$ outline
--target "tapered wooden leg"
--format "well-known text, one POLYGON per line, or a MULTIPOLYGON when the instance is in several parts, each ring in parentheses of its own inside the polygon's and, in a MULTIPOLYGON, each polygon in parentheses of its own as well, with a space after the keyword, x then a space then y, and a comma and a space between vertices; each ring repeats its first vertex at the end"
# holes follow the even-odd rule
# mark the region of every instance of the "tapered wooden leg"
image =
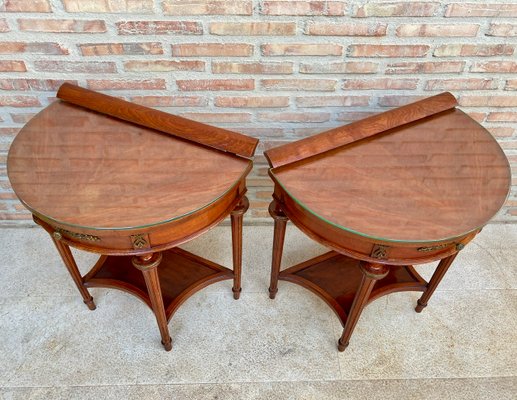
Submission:
POLYGON ((368 301, 372 290, 377 280, 384 278, 389 273, 389 267, 385 265, 366 262, 361 262, 360 266, 363 274, 362 279, 349 312, 342 335, 338 343, 338 351, 344 351, 348 345, 351 336, 361 314, 368 301))
POLYGON ((278 290, 278 279, 280 271, 286 226, 288 219, 281 209, 278 203, 274 199, 269 206, 269 212, 274 220, 274 227, 273 250, 272 255, 271 278, 269 290, 269 298, 274 299, 278 290))
POLYGON ((84 286, 83 279, 77 266, 74 258, 68 245, 67 245, 61 241, 61 235, 59 232, 55 232, 51 237, 62 259, 72 278, 83 298, 83 301, 87 306, 90 310, 95 310, 96 306, 94 302, 92 297, 86 287, 84 286))
POLYGON ((233 268, 234 274, 234 283, 232 288, 234 299, 239 299, 242 288, 241 287, 242 252, 242 226, 243 216, 249 207, 249 201, 245 195, 231 213, 232 239, 233 268))
POLYGON ((427 285, 426 289, 421 297, 417 302, 417 306, 415 307, 415 311, 419 313, 426 307, 429 300, 432 295, 440 282, 456 257, 458 253, 452 255, 441 260, 437 267, 435 272, 427 285))
POLYGON ((170 351, 172 348, 172 343, 168 328, 168 325, 162 295, 157 268, 162 259, 162 254, 158 252, 132 257, 132 265, 142 272, 146 284, 153 311, 155 315, 161 335, 162 343, 166 351, 170 351))

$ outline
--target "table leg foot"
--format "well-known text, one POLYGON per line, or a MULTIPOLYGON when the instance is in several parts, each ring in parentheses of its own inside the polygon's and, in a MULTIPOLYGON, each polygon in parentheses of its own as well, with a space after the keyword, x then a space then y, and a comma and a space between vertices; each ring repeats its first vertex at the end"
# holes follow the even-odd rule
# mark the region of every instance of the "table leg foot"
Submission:
POLYGON ((420 298, 419 300, 418 298, 417 302, 417 306, 415 307, 415 311, 418 313, 422 312, 423 310, 427 305, 427 303, 422 303, 420 298))
POLYGON ((271 299, 275 299, 276 295, 278 291, 278 288, 274 289, 274 290, 270 288, 269 289, 269 298, 271 299))
POLYGON ((94 302, 93 297, 90 297, 90 299, 84 300, 83 301, 87 306, 92 311, 96 309, 96 306, 94 302))
POLYGON ((338 344, 338 349, 341 353, 342 352, 348 347, 349 343, 350 342, 342 343, 341 339, 339 339, 338 344))
POLYGON ((232 287, 233 296, 235 300, 238 300, 240 297, 241 291, 242 293, 242 288, 240 288, 237 290, 233 288, 232 287))
POLYGON ((165 350, 167 351, 171 351, 172 349, 172 341, 171 338, 168 342, 164 343, 163 339, 161 342, 164 347, 165 350))

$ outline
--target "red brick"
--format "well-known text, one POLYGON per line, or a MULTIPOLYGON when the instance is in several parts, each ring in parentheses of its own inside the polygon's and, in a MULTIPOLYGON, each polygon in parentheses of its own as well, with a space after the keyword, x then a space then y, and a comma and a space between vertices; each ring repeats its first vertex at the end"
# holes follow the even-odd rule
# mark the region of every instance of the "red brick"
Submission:
POLYGON ((322 126, 307 128, 294 128, 293 131, 293 135, 297 137, 305 137, 314 135, 322 132, 323 131, 322 126))
POLYGON ((172 55, 184 57, 197 56, 221 57, 236 56, 251 56, 253 53, 253 46, 249 44, 235 43, 185 43, 181 44, 172 45, 172 55))
POLYGON ((94 80, 88 79, 87 84, 88 88, 94 90, 155 90, 166 89, 166 84, 164 79, 157 79, 135 80, 94 80))
POLYGON ((517 96, 491 96, 461 96, 459 103, 461 106, 474 107, 517 107, 517 96))
POLYGON ((280 62, 276 63, 272 62, 254 62, 248 63, 226 62, 212 62, 212 73, 218 74, 222 73, 233 74, 293 74, 293 62, 280 62))
POLYGON ((304 96, 296 98, 296 105, 299 107, 365 107, 369 105, 370 96, 304 96))
POLYGON ((328 63, 301 63, 299 72, 303 74, 369 74, 376 73, 379 65, 377 63, 369 62, 330 62, 328 63))
POLYGON ((441 62, 400 62, 387 64, 386 74, 425 74, 448 73, 458 73, 462 72, 465 66, 465 61, 445 61, 441 62))
POLYGON ((87 73, 117 73, 115 62, 98 62, 76 61, 66 61, 44 60, 38 60, 34 61, 35 71, 54 72, 64 72, 87 73))
POLYGON ((166 0, 162 3, 164 14, 167 15, 252 15, 252 2, 248 0, 231 1, 227 0, 223 1, 205 0, 183 1, 185 0, 166 0))
POLYGON ((399 107, 422 99, 426 96, 407 95, 409 96, 393 96, 383 96, 379 97, 378 102, 379 106, 390 107, 399 107))
POLYGON ((41 54, 49 54, 56 55, 69 54, 69 50, 61 45, 61 44, 53 42, 0 42, 0 54, 28 53, 41 54))
POLYGON ((487 127, 487 128, 494 137, 499 138, 505 138, 512 137, 515 131, 516 130, 512 127, 487 127))
POLYGON ((23 61, 11 60, 0 60, 0 72, 23 72, 27 71, 25 64, 23 61))
POLYGON ((475 24, 404 24, 398 26, 396 30, 396 35, 400 37, 472 37, 476 36, 479 30, 479 25, 475 24))
POLYGON ((14 123, 25 124, 36 114, 34 113, 23 113, 15 114, 11 113, 11 118, 14 123))
POLYGON ((262 14, 273 15, 322 16, 340 16, 345 14, 346 2, 340 1, 300 1, 292 0, 290 1, 263 1, 261 10, 262 14))
POLYGON ((29 107, 42 106, 38 98, 34 96, 0 96, 0 106, 19 107, 29 107))
POLYGON ((0 220, 8 221, 9 220, 32 220, 32 216, 33 215, 28 212, 24 213, 0 213, 0 220))
POLYGON ((139 43, 91 43, 79 44, 78 46, 83 56, 94 56, 117 55, 156 55, 165 53, 160 42, 141 42, 139 43))
POLYGON ((353 15, 356 17, 427 17, 435 15, 439 9, 440 5, 438 2, 414 2, 409 2, 370 3, 368 3, 362 6, 356 6, 353 15))
MULTIPOLYGON (((266 128, 244 127, 236 127, 235 130, 242 133, 256 137, 276 137, 283 136, 285 132, 283 128, 266 128)), ((247 180, 248 186, 272 186, 272 182, 268 179, 263 179, 259 178, 255 179, 251 178, 247 180)), ((257 164, 259 161, 258 157, 258 153, 254 158, 254 164, 257 164)))
POLYGON ((512 122, 517 122, 517 112, 490 112, 488 116, 487 121, 512 122))
POLYGON ((287 107, 289 104, 289 97, 283 96, 285 97, 275 96, 274 97, 268 96, 255 96, 251 97, 247 96, 248 97, 216 97, 214 102, 215 106, 219 107, 246 108, 270 108, 287 107))
POLYGON ((205 61, 190 61, 182 60, 178 61, 172 60, 148 60, 144 61, 138 60, 124 61, 124 67, 125 71, 138 72, 157 72, 180 71, 205 71, 205 61))
POLYGON ((278 43, 271 43, 267 44, 261 45, 261 51, 264 56, 339 56, 343 54, 343 46, 335 44, 302 44, 290 43, 286 44, 278 43))
POLYGON ((447 45, 442 45, 436 48, 433 55, 437 57, 474 56, 497 56, 512 55, 514 52, 514 47, 509 45, 502 44, 494 45, 486 45, 482 44, 478 45, 472 44, 445 44, 447 45))
POLYGON ((380 110, 378 111, 371 111, 365 112, 367 111, 359 112, 360 111, 352 112, 347 112, 339 113, 337 116, 336 120, 339 121, 345 121, 350 122, 360 120, 379 113, 385 110, 380 110))
POLYGON ((427 81, 425 86, 425 90, 440 90, 444 91, 451 90, 478 90, 497 89, 498 85, 498 81, 493 79, 473 78, 457 78, 453 79, 436 79, 427 81))
POLYGON ((296 34, 296 24, 293 22, 214 22, 210 24, 210 33, 214 35, 226 35, 249 36, 291 36, 296 34))
POLYGON ((233 90, 253 90, 255 86, 253 79, 201 79, 199 80, 177 80, 178 89, 182 91, 210 91, 233 90))
POLYGON ((517 90, 517 79, 510 79, 506 81, 505 90, 517 90))
POLYGON ((447 5, 445 17, 517 17, 517 4, 480 3, 456 3, 447 5))
POLYGON ((401 79, 381 78, 376 79, 348 79, 344 81, 343 88, 346 89, 364 90, 365 89, 380 89, 401 90, 416 89, 418 81, 418 79, 401 79))
POLYGON ((183 117, 201 122, 208 122, 212 123, 217 122, 224 123, 228 123, 251 122, 251 113, 206 113, 192 112, 190 113, 184 113, 180 115, 183 117))
POLYGON ((0 11, 15 12, 36 12, 47 13, 52 12, 50 5, 48 0, 5 0, 1 6, 0 4, 0 11))
POLYGON ((9 25, 8 24, 5 18, 1 19, 0 20, 0 32, 6 32, 10 31, 9 25))
POLYGON ((199 96, 133 96, 130 101, 149 107, 186 107, 205 106, 209 103, 206 98, 199 96))
POLYGON ((17 19, 20 31, 44 32, 65 33, 102 33, 107 31, 107 30, 104 20, 84 20, 62 19, 17 19))
POLYGON ((204 32, 201 23, 193 21, 122 21, 115 24, 120 35, 154 35, 177 34, 196 35, 200 35, 204 32))
POLYGON ((517 61, 490 61, 488 62, 478 62, 473 65, 470 70, 472 72, 497 73, 517 73, 517 61))
POLYGON ((78 85, 76 80, 64 80, 42 79, 0 79, 0 89, 3 90, 30 91, 56 91, 63 83, 67 82, 78 85))
POLYGON ((327 36, 386 36, 387 24, 378 23, 376 24, 354 23, 344 23, 334 24, 319 22, 312 22, 307 25, 306 31, 308 35, 327 36))
POLYGON ((272 112, 266 113, 258 113, 258 121, 269 122, 289 122, 302 123, 317 122, 319 123, 329 121, 330 117, 330 113, 320 112, 282 112, 278 113, 272 112))
POLYGON ((261 84, 262 88, 266 90, 299 91, 335 91, 337 81, 329 79, 262 79, 261 84))
POLYGON ((0 128, 0 137, 9 138, 14 138, 17 134, 21 128, 17 127, 10 127, 6 128, 0 128))
POLYGON ((517 25, 515 24, 501 23, 491 23, 488 32, 487 31, 487 36, 495 36, 504 37, 517 36, 517 25))
POLYGON ((149 13, 153 12, 153 0, 118 0, 114 1, 108 0, 63 0, 64 6, 67 12, 98 13, 149 13))
POLYGON ((467 114, 468 115, 473 119, 478 122, 481 123, 485 122, 485 121, 487 114, 482 112, 478 112, 468 111, 467 114))
POLYGON ((428 52, 431 46, 427 45, 386 45, 364 44, 358 44, 356 45, 349 45, 348 52, 349 56, 354 57, 424 57, 428 52))

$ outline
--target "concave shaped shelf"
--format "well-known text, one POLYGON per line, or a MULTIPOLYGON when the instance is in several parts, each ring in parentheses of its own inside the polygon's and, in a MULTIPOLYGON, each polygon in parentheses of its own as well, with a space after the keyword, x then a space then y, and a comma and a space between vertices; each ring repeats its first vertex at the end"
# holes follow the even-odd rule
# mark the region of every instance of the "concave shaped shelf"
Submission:
MULTIPOLYGON (((278 279, 295 283, 309 289, 324 300, 335 312, 340 319, 344 327, 354 299, 356 291, 359 287, 363 274, 360 268, 360 261, 332 251, 281 271, 278 279)), ((392 266, 387 276, 376 282, 369 298, 368 303, 387 294, 402 291, 424 291, 428 283, 410 266, 392 266)))
MULTIPOLYGON (((224 280, 233 278, 233 271, 210 261, 178 248, 175 248, 162 252, 163 258, 158 268, 162 295, 168 321, 180 305, 196 292, 213 283, 224 280)), ((142 273, 131 264, 132 256, 101 256, 93 268, 83 279, 85 287, 103 287, 119 289, 134 295, 142 300, 152 309, 151 303, 142 273)))

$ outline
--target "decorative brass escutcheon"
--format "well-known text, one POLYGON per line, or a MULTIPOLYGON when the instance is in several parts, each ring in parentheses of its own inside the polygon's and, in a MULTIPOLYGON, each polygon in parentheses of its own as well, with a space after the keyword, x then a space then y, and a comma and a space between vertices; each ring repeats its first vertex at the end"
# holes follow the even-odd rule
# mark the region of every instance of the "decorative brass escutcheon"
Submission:
POLYGON ((383 245, 375 244, 370 255, 372 258, 379 259, 385 259, 387 258, 387 254, 390 247, 388 246, 383 245))
POLYGON ((417 248, 417 251, 422 252, 429 252, 441 249, 449 246, 451 244, 449 243, 445 243, 447 244, 434 245, 436 246, 421 247, 417 248))
POLYGON ((53 234, 53 236, 56 240, 60 240, 64 237, 62 236, 65 235, 75 239, 86 241, 90 241, 95 242, 102 240, 99 236, 85 234, 74 232, 60 228, 56 228, 56 230, 53 234))

